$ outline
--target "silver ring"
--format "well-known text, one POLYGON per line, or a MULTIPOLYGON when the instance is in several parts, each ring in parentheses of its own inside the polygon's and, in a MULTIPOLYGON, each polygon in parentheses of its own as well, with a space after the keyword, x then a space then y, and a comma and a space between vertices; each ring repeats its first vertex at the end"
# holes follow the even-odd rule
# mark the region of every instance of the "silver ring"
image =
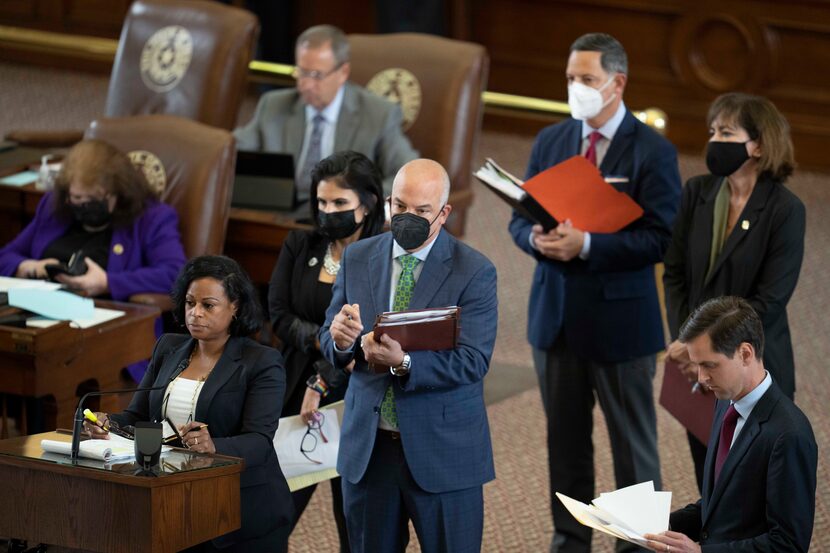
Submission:
POLYGON ((671 546, 667 544, 666 551, 668 553, 670 553, 671 549, 671 546))
POLYGON ((195 445, 198 445, 198 437, 195 437, 194 442, 195 445))

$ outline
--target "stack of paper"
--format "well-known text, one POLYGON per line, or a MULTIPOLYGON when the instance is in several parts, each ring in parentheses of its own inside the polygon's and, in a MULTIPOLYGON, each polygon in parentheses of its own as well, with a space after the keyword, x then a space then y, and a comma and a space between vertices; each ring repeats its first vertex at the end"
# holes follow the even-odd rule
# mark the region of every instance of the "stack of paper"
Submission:
MULTIPOLYGON (((111 433, 108 439, 87 439, 80 442, 79 455, 86 458, 108 462, 133 460, 135 456, 134 441, 111 433)), ((45 452, 67 455, 71 455, 71 442, 65 441, 48 440, 44 439, 40 445, 45 452)), ((169 452, 172 448, 168 446, 162 446, 162 454, 169 452)))
POLYGON ((603 493, 588 505, 557 492, 556 495, 574 517, 582 524, 618 538, 643 546, 647 543, 644 534, 658 534, 668 530, 671 505, 671 492, 655 491, 652 480, 607 493, 603 493))
MULTIPOLYGON (((111 434, 109 440, 103 439, 88 439, 80 442, 79 455, 83 457, 108 462, 116 460, 128 460, 134 458, 134 442, 125 438, 111 434)), ((45 439, 41 441, 41 446, 44 451, 66 455, 71 455, 71 442, 58 441, 45 439)))
POLYGON ((523 216, 542 225, 546 232, 558 226, 558 221, 524 190, 522 181, 501 167, 492 158, 486 158, 485 164, 474 174, 481 182, 490 188, 493 192, 523 216))

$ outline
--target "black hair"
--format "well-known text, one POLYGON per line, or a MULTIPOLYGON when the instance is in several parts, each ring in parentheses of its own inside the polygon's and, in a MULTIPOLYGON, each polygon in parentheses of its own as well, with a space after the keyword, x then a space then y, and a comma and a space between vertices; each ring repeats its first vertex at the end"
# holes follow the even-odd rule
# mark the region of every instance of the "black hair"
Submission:
POLYGON ((628 74, 628 63, 626 51, 620 42, 610 35, 603 33, 588 33, 577 38, 572 44, 570 48, 570 52, 579 51, 593 51, 601 53, 600 60, 601 66, 605 72, 611 74, 615 73, 628 74))
POLYGON ((681 327, 679 335, 680 342, 685 344, 697 338, 705 333, 709 335, 712 345, 712 350, 732 358, 738 349, 741 343, 748 343, 754 348, 756 359, 762 359, 764 344, 764 335, 763 328, 760 318, 749 302, 742 298, 733 296, 724 296, 711 299, 696 308, 681 327))
POLYGON ((179 324, 184 324, 186 296, 190 285, 193 281, 203 278, 213 278, 221 283, 230 302, 237 304, 237 310, 229 328, 230 336, 247 336, 259 330, 263 322, 262 310, 257 292, 249 277, 236 261, 226 256, 205 255, 190 259, 180 272, 173 286, 171 294, 173 302, 173 315, 179 324))
POLYGON ((322 180, 331 180, 337 183, 341 188, 353 190, 357 194, 361 204, 368 212, 364 219, 360 239, 376 235, 382 231, 385 218, 382 183, 381 175, 373 162, 363 154, 353 151, 341 151, 333 154, 317 163, 311 172, 310 204, 311 220, 317 227, 319 210, 317 202, 317 187, 322 180))

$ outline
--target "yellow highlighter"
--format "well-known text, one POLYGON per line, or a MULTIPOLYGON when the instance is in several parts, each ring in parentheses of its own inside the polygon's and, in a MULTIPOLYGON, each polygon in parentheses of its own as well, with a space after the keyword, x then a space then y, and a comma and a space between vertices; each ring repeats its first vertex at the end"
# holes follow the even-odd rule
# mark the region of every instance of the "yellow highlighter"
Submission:
POLYGON ((100 428, 106 432, 109 431, 99 420, 96 416, 89 408, 83 410, 84 417, 92 423, 100 428))

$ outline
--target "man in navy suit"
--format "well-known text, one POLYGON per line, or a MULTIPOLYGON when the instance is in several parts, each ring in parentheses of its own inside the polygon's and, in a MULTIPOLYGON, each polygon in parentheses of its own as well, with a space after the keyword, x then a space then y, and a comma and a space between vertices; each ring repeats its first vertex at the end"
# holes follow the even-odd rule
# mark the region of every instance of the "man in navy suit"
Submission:
POLYGON ((810 544, 814 519, 817 457, 817 446, 809 420, 778 387, 763 366, 764 333, 760 317, 746 300, 736 297, 720 297, 708 301, 695 310, 681 329, 679 339, 687 348, 691 362, 698 368, 698 382, 712 391, 718 399, 704 470, 702 499, 673 513, 670 518, 670 531, 657 535, 646 535, 653 550, 680 553, 698 553, 702 551, 766 551, 807 553, 810 544))
POLYGON ((453 208, 447 203, 450 185, 446 171, 434 161, 422 159, 406 163, 395 177, 391 199, 391 232, 352 243, 344 252, 325 323, 320 332, 321 350, 334 366, 344 370, 353 359, 355 363, 346 394, 337 470, 342 475, 344 506, 351 549, 357 553, 403 552, 409 540, 408 521, 412 520, 423 552, 480 552, 483 524, 482 484, 495 478, 488 422, 483 397, 483 379, 488 370, 497 328, 496 270, 489 260, 441 229, 453 208), (377 343, 371 331, 376 316, 384 311, 459 306, 461 322, 457 348, 439 351, 404 351, 399 343, 385 335, 377 343))
MULTIPOLYGON (((657 352, 665 347, 654 274, 654 264, 660 262, 671 238, 671 228, 679 205, 680 183, 675 149, 669 142, 631 115, 621 99, 627 82, 627 56, 621 44, 608 34, 587 34, 573 42, 566 72, 572 118, 542 130, 535 142, 527 172, 527 178, 576 155, 584 155, 597 165, 604 177, 615 177, 613 186, 632 197, 645 210, 641 218, 616 233, 588 233, 564 220, 551 232, 515 213, 509 227, 516 245, 538 260, 530 297, 528 331, 548 422, 548 446, 551 489, 587 503, 594 497, 592 414, 596 394, 608 426, 618 488, 649 480, 661 488, 652 386, 657 352)), ((551 492, 555 532, 550 551, 590 552, 591 530, 575 521, 551 492)), ((619 550, 632 546, 621 541, 619 550)))

